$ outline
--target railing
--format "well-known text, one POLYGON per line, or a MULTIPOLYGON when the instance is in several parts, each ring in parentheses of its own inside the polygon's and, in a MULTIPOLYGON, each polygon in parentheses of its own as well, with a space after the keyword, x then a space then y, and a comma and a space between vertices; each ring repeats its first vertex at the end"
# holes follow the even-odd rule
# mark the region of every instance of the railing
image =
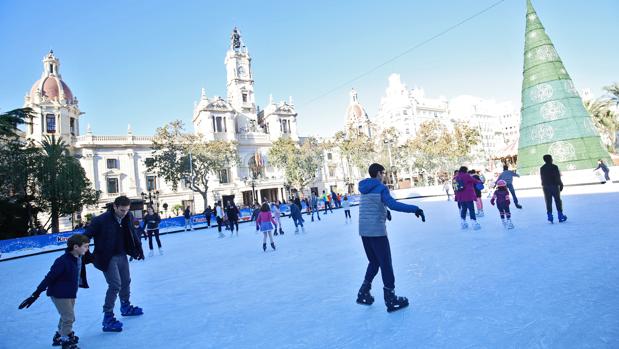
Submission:
POLYGON ((135 136, 131 135, 115 136, 103 136, 83 135, 81 136, 73 137, 73 141, 77 143, 94 144, 134 144, 138 143, 143 144, 148 144, 152 143, 153 136, 135 136))

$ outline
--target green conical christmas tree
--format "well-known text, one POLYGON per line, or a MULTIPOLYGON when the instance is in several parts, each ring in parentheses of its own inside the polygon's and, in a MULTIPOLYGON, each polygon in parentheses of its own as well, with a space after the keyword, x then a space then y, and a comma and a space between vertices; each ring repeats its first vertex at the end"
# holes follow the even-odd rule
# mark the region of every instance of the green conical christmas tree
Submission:
POLYGON ((522 94, 521 122, 518 155, 518 171, 523 174, 536 174, 543 163, 542 156, 546 154, 552 154, 555 163, 563 170, 573 170, 597 167, 597 159, 603 159, 610 164, 610 157, 574 85, 535 11, 530 0, 527 0, 527 6, 522 94))

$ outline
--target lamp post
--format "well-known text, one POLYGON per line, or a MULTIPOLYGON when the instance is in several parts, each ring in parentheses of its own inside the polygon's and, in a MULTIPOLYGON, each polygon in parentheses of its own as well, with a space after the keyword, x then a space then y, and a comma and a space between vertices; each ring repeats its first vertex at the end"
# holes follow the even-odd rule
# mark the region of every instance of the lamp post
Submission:
POLYGON ((154 202, 155 204, 156 202, 156 210, 154 211, 158 212, 158 205, 159 191, 150 189, 147 193, 143 192, 141 194, 142 199, 146 202, 148 198, 148 206, 152 207, 154 202))
POLYGON ((255 190, 256 180, 255 178, 251 178, 245 177, 244 180, 246 184, 247 185, 251 185, 252 191, 251 202, 252 200, 251 205, 252 205, 256 202, 255 195, 255 190))

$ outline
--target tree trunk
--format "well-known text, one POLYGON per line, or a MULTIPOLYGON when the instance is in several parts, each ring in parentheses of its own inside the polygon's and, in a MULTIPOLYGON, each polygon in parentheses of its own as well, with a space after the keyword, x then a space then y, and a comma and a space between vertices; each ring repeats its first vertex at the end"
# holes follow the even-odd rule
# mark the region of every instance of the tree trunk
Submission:
POLYGON ((203 205, 203 210, 205 211, 207 207, 208 203, 207 205, 207 191, 204 191, 201 195, 203 199, 204 204, 203 205))
POLYGON ((58 233, 59 231, 59 208, 57 203, 52 201, 51 206, 51 225, 52 233, 58 233))

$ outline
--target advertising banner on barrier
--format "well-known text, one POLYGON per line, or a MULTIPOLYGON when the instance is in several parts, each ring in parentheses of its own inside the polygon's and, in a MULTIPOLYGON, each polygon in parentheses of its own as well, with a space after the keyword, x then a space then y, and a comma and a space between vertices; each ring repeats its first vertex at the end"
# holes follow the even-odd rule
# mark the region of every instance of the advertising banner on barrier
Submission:
MULTIPOLYGON (((48 234, 24 237, 5 240, 0 240, 0 260, 17 255, 24 255, 33 254, 44 251, 60 249, 66 246, 66 241, 71 235, 84 232, 84 227, 73 231, 54 234, 48 234)), ((185 230, 185 220, 183 216, 162 219, 159 226, 162 233, 185 230)), ((202 213, 191 217, 191 225, 195 228, 201 228, 207 224, 205 216, 202 213)), ((247 207, 240 209, 239 222, 246 222, 251 220, 253 209, 247 207)), ((289 204, 280 204, 280 210, 283 215, 290 215, 290 208, 289 204)), ((359 195, 353 195, 348 197, 350 201, 351 205, 357 205, 359 201, 359 195)), ((318 200, 318 206, 319 210, 324 209, 324 204, 322 200, 318 200)), ((216 220, 214 215, 211 216, 211 225, 216 225, 216 220)), ((306 205, 302 201, 302 212, 306 213, 306 205)))

